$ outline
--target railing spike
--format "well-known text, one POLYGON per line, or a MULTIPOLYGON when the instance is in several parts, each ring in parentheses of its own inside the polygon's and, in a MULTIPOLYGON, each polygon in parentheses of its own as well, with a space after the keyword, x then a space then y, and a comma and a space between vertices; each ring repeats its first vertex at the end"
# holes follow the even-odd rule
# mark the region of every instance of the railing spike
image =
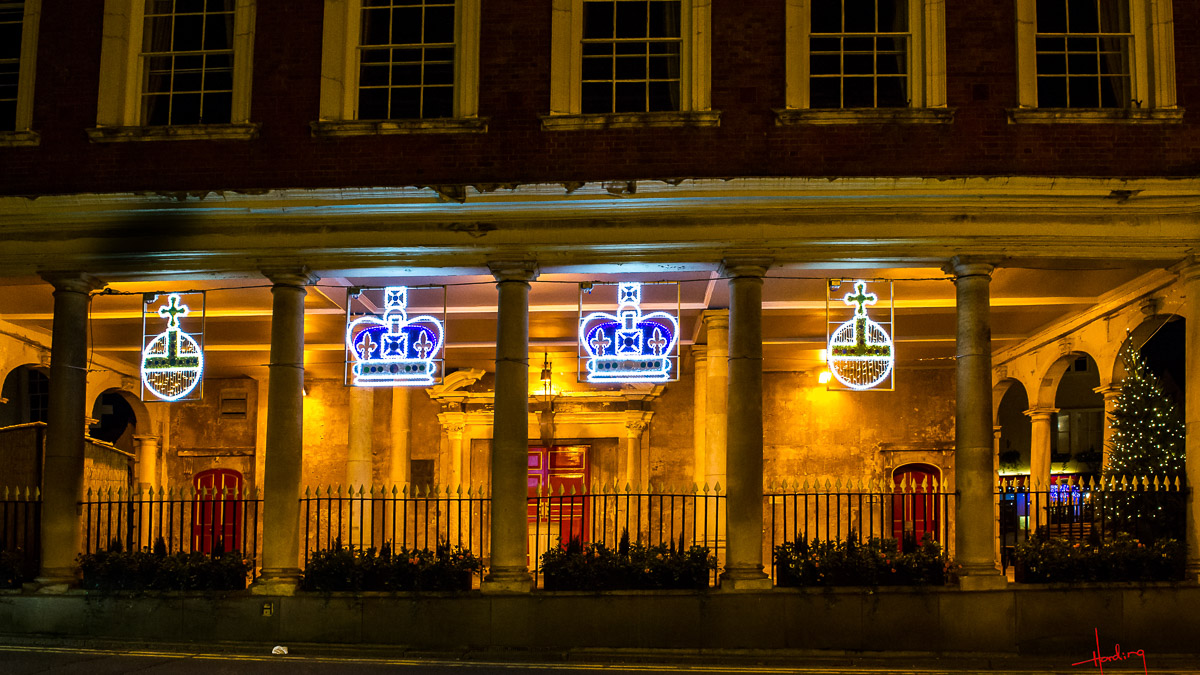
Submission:
POLYGON ((806 474, 804 480, 802 487, 801 486, 801 491, 807 492, 808 488, 808 478, 806 474))
POLYGON ((721 491, 721 485, 719 481, 715 483, 714 490, 714 494, 719 494, 721 491))

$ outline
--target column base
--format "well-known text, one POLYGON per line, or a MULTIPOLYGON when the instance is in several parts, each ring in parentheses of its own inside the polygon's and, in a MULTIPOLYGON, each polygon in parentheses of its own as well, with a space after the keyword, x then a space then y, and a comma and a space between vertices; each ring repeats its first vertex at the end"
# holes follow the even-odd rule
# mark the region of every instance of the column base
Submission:
POLYGON ((480 585, 480 591, 486 594, 501 593, 530 593, 534 587, 533 578, 525 567, 513 567, 511 568, 492 568, 489 573, 482 581, 480 585))
POLYGON ((774 582, 762 570, 761 566, 749 568, 727 568, 719 577, 719 590, 724 591, 762 591, 774 589, 774 582))
POLYGON ((46 570, 44 574, 35 578, 32 583, 25 584, 23 588, 39 594, 63 594, 79 586, 79 578, 74 574, 74 570, 46 570))
POLYGON ((293 596, 299 589, 301 578, 301 571, 296 568, 284 568, 280 569, 264 569, 261 576, 249 586, 249 592, 254 595, 293 596))
POLYGON ((974 571, 970 573, 965 571, 960 573, 958 584, 960 590, 974 591, 989 590, 1002 590, 1008 587, 1008 581, 1006 576, 1000 574, 998 570, 993 568, 974 571))

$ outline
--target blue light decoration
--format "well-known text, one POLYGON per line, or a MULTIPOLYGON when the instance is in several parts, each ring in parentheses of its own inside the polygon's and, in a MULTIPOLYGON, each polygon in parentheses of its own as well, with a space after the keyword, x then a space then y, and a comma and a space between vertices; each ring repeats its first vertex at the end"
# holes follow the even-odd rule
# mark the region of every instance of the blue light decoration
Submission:
MULTIPOLYGON (((188 316, 191 311, 182 301, 180 294, 173 293, 168 295, 166 303, 158 307, 154 314, 167 319, 167 329, 154 336, 144 348, 141 363, 141 379, 144 391, 148 391, 161 401, 177 401, 187 396, 195 390, 202 380, 203 368, 203 351, 198 341, 181 327, 181 319, 188 316)), ((151 312, 147 309, 158 300, 158 294, 149 294, 144 298, 143 311, 143 322, 151 312)))
POLYGON ((586 363, 586 381, 591 382, 663 382, 671 379, 672 358, 678 339, 678 322, 676 317, 661 311, 643 314, 641 310, 642 284, 638 282, 619 282, 618 287, 618 306, 616 314, 595 312, 581 319, 579 333, 581 346, 588 356, 586 363))
POLYGON ((888 379, 892 372, 895 356, 892 338, 883 327, 867 316, 866 306, 875 304, 878 299, 876 294, 866 292, 866 281, 855 281, 854 292, 845 294, 843 301, 846 305, 854 307, 854 317, 842 323, 829 337, 827 348, 829 369, 838 382, 851 389, 860 390, 875 388, 888 379))
POLYGON ((347 323, 346 345, 352 357, 351 383, 356 386, 388 387, 393 386, 418 386, 434 384, 444 340, 444 327, 440 319, 423 314, 412 318, 407 317, 408 287, 384 287, 384 313, 382 319, 371 314, 347 323))

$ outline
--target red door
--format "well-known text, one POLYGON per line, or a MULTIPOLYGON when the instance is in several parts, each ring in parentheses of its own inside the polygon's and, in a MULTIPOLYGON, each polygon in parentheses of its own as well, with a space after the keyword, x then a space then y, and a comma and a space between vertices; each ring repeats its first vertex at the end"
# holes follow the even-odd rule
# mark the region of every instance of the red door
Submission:
POLYGON ((939 505, 935 494, 934 481, 939 478, 938 468, 925 464, 910 464, 898 468, 893 474, 895 489, 893 500, 893 536, 902 546, 906 535, 911 536, 918 545, 926 533, 930 533, 935 540, 939 540, 939 505))
POLYGON ((222 551, 240 551, 242 544, 242 496, 243 479, 240 472, 230 469, 211 469, 194 475, 195 499, 193 506, 193 551, 212 553, 218 541, 222 551))
MULTIPOLYGON (((528 458, 528 518, 531 536, 549 543, 560 541, 564 546, 572 539, 588 542, 588 498, 585 494, 588 476, 587 457, 588 446, 572 446, 530 447, 528 458), (544 495, 548 488, 549 496, 544 495)), ((548 548, 543 544, 539 549, 548 548)))

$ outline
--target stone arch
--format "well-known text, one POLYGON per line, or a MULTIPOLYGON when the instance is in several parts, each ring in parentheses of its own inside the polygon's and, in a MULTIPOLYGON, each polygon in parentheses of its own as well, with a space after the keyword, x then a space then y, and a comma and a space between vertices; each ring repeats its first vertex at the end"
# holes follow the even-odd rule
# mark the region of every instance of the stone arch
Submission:
MULTIPOLYGON (((28 381, 29 373, 34 373, 48 384, 49 376, 49 368, 39 363, 28 363, 17 365, 10 369, 0 381, 0 427, 8 426, 33 421, 46 421, 43 419, 30 419, 28 381)), ((48 389, 46 394, 48 398, 48 389)))
POLYGON ((1038 383, 1036 394, 1030 400, 1031 407, 1044 408, 1054 408, 1060 384, 1074 363, 1081 358, 1086 358, 1099 366, 1099 361, 1088 352, 1076 350, 1061 355, 1050 364, 1044 371, 1038 383))
POLYGON ((1115 355, 1111 370, 1111 382, 1115 384, 1120 383, 1128 374, 1121 356, 1126 350, 1132 346, 1140 349, 1163 327, 1167 324, 1176 321, 1183 321, 1184 317, 1177 314, 1154 314, 1145 317, 1133 330, 1128 331, 1115 355))

